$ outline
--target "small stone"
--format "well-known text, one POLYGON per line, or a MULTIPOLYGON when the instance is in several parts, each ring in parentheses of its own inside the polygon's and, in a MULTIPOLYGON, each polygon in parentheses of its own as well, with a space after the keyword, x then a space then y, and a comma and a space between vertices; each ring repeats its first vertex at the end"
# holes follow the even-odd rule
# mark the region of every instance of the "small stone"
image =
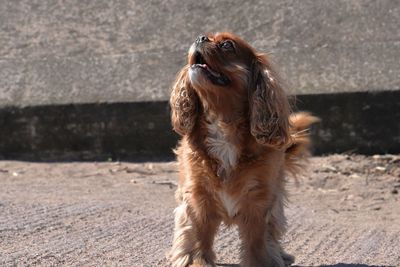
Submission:
POLYGON ((337 173, 338 171, 335 167, 328 165, 326 165, 319 171, 324 172, 332 172, 337 173))
POLYGON ((375 169, 379 171, 385 171, 386 169, 386 168, 381 166, 377 166, 375 169))
POLYGON ((376 160, 381 158, 381 156, 379 155, 373 155, 372 158, 376 160))

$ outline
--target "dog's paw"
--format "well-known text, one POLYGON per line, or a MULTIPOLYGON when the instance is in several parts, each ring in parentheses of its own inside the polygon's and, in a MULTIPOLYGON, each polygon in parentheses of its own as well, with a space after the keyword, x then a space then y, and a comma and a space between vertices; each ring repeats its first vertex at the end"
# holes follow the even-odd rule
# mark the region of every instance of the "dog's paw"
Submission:
POLYGON ((212 260, 209 260, 201 258, 196 258, 192 261, 192 255, 188 254, 173 255, 169 254, 167 258, 171 261, 172 265, 172 267, 216 267, 216 266, 212 260))
POLYGON ((212 262, 210 262, 204 259, 195 259, 192 264, 189 265, 189 267, 216 267, 216 265, 212 262))
POLYGON ((169 259, 171 261, 172 265, 172 267, 187 267, 192 265, 189 265, 191 261, 191 257, 190 254, 182 254, 180 255, 168 255, 170 256, 169 259))

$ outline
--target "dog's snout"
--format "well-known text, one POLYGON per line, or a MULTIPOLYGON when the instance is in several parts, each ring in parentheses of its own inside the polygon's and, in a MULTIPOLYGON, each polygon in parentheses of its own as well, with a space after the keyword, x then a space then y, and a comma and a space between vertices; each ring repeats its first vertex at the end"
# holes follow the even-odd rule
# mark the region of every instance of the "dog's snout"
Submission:
POLYGON ((204 35, 199 35, 196 39, 196 43, 198 44, 203 43, 209 41, 209 39, 204 35))

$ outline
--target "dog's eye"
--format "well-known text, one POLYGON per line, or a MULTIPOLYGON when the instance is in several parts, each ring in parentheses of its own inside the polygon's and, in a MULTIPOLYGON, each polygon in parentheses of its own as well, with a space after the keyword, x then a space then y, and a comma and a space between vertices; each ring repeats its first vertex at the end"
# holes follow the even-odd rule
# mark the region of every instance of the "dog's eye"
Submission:
POLYGON ((231 41, 227 40, 229 41, 224 41, 224 42, 220 44, 220 47, 225 50, 233 50, 234 48, 232 41, 231 41))

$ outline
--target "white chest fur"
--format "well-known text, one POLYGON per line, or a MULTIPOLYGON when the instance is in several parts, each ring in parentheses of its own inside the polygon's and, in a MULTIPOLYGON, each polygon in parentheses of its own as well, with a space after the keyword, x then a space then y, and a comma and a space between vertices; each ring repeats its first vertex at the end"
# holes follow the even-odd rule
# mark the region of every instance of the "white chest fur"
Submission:
POLYGON ((218 194, 218 196, 225 210, 229 217, 233 218, 237 213, 238 212, 238 208, 237 203, 238 205, 238 200, 234 198, 226 192, 224 191, 219 191, 218 194))
POLYGON ((218 174, 224 173, 229 176, 229 174, 235 166, 237 162, 238 152, 236 146, 229 142, 226 135, 223 130, 218 124, 218 120, 208 124, 208 135, 206 139, 206 143, 209 154, 219 160, 220 166, 218 172, 218 174))

